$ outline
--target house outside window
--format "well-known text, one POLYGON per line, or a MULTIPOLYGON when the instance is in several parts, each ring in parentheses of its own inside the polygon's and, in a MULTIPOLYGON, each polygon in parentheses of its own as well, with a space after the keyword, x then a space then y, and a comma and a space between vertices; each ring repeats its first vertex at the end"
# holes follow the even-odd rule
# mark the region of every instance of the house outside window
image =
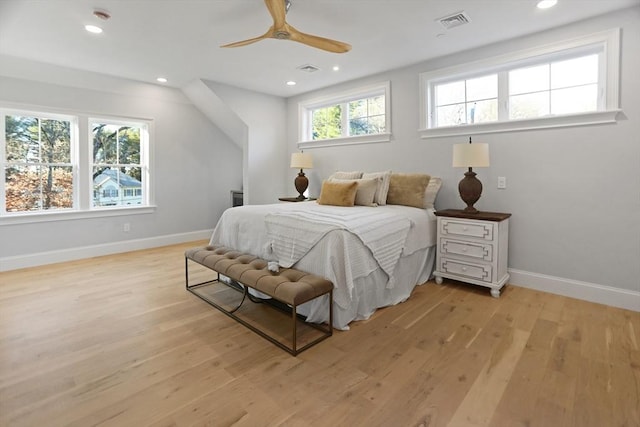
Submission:
POLYGON ((144 186, 144 182, 148 170, 145 160, 146 137, 147 133, 146 125, 138 123, 96 119, 90 119, 90 124, 92 143, 92 164, 94 192, 92 207, 125 206, 146 204, 144 186))
POLYGON ((332 145, 389 141, 391 132, 390 119, 390 82, 359 88, 345 92, 299 103, 300 136, 298 146, 302 148, 332 145))
POLYGON ((619 85, 618 81, 620 56, 619 52, 620 30, 615 29, 551 45, 421 74, 421 136, 425 138, 442 136, 476 134, 549 127, 571 126, 613 122, 618 112, 619 85))
POLYGON ((0 213, 0 225, 7 224, 50 221, 81 217, 121 215, 128 213, 146 213, 153 210, 149 176, 150 170, 149 121, 120 119, 90 119, 85 116, 38 111, 19 110, 10 108, 0 109, 0 213), (88 133, 80 133, 78 129, 89 129, 88 133), (118 208, 137 208, 126 212, 118 208))

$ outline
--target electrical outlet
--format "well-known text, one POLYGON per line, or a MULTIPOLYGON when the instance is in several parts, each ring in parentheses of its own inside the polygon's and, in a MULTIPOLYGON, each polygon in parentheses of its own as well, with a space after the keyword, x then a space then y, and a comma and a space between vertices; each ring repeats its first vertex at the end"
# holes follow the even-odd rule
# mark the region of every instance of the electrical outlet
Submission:
POLYGON ((124 223, 123 226, 123 232, 129 232, 130 230, 130 223, 124 223))
POLYGON ((507 186, 506 181, 506 177, 502 176, 500 177, 498 177, 498 183, 497 188, 500 189, 506 189, 507 186))

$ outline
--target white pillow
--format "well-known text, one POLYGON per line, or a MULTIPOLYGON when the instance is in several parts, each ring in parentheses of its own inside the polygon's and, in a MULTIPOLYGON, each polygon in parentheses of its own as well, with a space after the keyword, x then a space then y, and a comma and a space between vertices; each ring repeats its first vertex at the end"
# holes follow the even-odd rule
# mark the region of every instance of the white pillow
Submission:
POLYGON ((357 189, 355 199, 355 205, 368 206, 376 206, 376 203, 374 203, 374 199, 378 186, 378 184, 381 178, 369 179, 363 179, 347 180, 331 178, 327 181, 334 182, 357 182, 357 189))
POLYGON ((391 174, 391 170, 387 171, 371 173, 365 173, 362 175, 362 179, 371 179, 380 178, 374 200, 380 207, 386 205, 387 196, 389 187, 389 182, 391 174))
POLYGON ((336 179, 349 180, 358 179, 362 178, 363 172, 361 171, 343 172, 345 171, 337 171, 328 178, 329 180, 336 179))
POLYGON ((424 202, 425 200, 425 209, 434 209, 434 205, 437 194, 442 184, 441 178, 437 177, 431 177, 425 191, 424 202))

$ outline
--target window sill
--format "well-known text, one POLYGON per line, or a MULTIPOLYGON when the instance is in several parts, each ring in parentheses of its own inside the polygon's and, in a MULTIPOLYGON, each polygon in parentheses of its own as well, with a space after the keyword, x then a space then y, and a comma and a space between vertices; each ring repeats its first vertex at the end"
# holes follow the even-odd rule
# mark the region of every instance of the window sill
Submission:
POLYGON ((143 214, 149 214, 155 212, 157 206, 145 206, 143 207, 129 207, 105 208, 79 211, 81 210, 49 212, 27 213, 19 213, 7 215, 0 217, 0 226, 20 224, 50 222, 94 218, 132 215, 143 214))
POLYGON ((337 138, 328 140, 308 141, 304 141, 298 142, 298 148, 302 149, 309 148, 337 146, 348 145, 372 143, 389 142, 391 141, 391 133, 384 133, 386 134, 366 135, 337 138))
POLYGON ((617 122, 617 117, 621 110, 611 110, 556 116, 549 116, 540 118, 486 123, 471 124, 425 129, 418 130, 420 137, 424 139, 452 136, 462 136, 507 132, 524 131, 531 130, 591 125, 613 123, 617 122))

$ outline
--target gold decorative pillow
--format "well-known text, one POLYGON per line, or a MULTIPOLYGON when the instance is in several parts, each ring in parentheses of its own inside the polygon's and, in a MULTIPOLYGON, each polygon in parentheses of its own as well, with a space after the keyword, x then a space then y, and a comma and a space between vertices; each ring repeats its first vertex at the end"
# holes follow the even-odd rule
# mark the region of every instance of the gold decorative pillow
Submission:
POLYGON ((316 203, 323 205, 346 206, 354 206, 356 194, 358 186, 357 182, 353 181, 348 182, 328 181, 323 181, 320 196, 316 203))
POLYGON ((387 204, 403 205, 420 208, 424 208, 425 204, 425 191, 431 176, 424 174, 405 174, 395 173, 390 176, 388 196, 387 197, 387 204))
POLYGON ((333 182, 357 182, 357 190, 355 198, 355 205, 368 206, 376 206, 374 200, 378 187, 381 178, 369 179, 364 179, 346 180, 330 178, 328 181, 333 182))

